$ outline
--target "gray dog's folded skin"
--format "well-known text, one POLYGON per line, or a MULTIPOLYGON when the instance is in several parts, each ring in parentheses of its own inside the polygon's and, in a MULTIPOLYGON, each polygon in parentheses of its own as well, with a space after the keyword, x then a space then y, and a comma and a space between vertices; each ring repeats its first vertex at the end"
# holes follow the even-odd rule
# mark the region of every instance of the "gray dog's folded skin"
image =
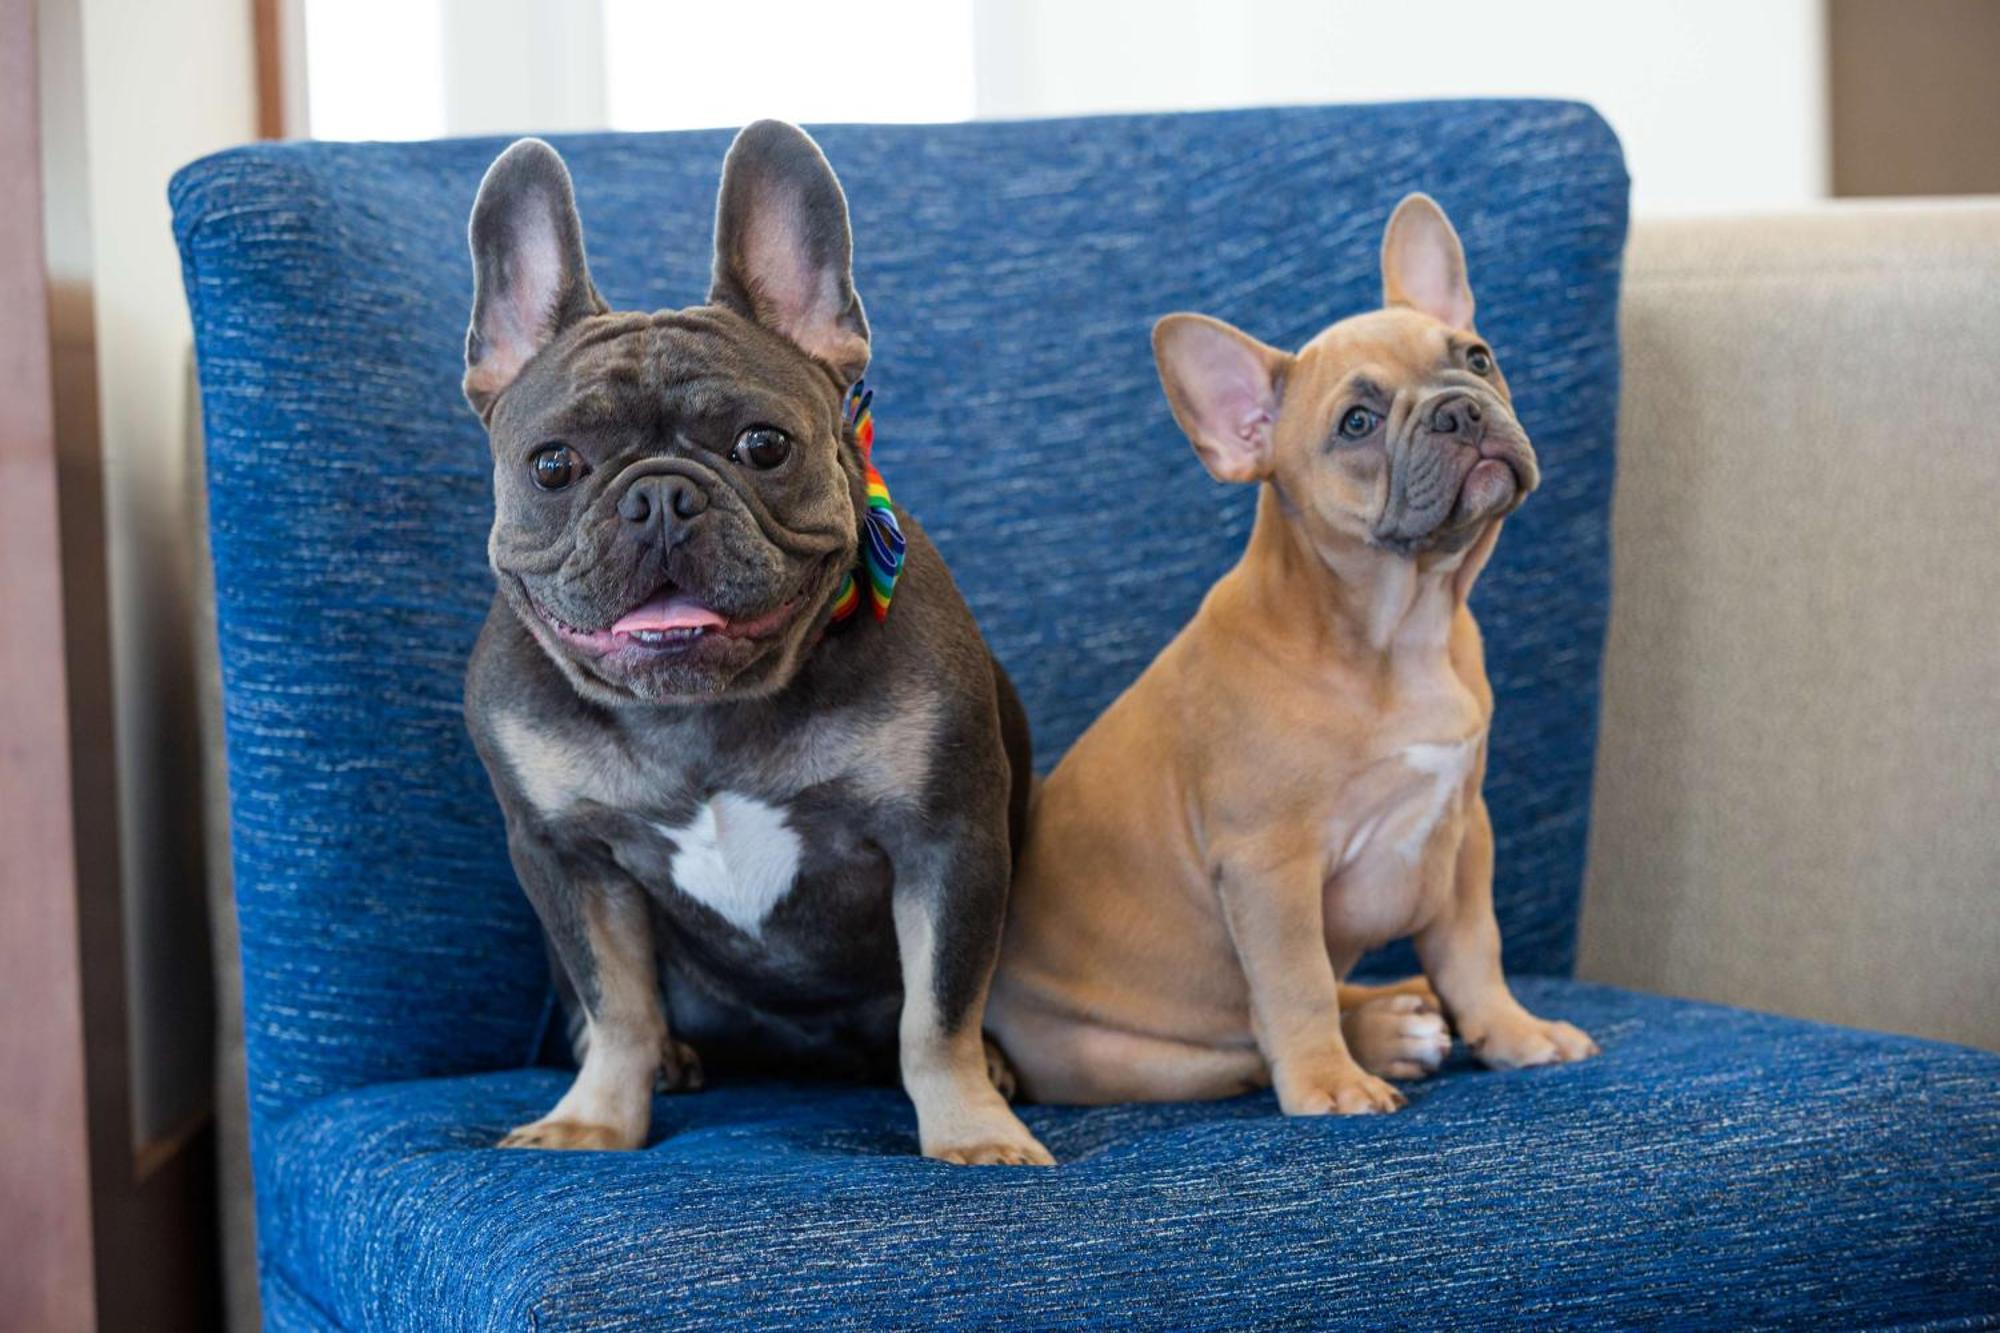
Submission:
POLYGON ((646 1138, 653 1087, 697 1087, 702 1063, 870 1076, 900 1067, 926 1155, 961 1162, 1050 1163, 993 1085, 980 1028, 1027 791, 1029 746, 1021 709, 936 551, 906 514, 907 557, 889 615, 828 623, 842 580, 855 569, 866 502, 860 454, 842 400, 868 361, 868 325, 851 281, 846 201, 819 149, 795 127, 763 121, 740 134, 724 166, 709 304, 652 314, 610 312, 591 284, 566 169, 547 144, 523 140, 492 165, 470 223, 477 284, 464 385, 494 448, 496 513, 489 549, 499 589, 467 674, 466 717, 505 814, 513 864, 543 924, 570 1015, 581 1071, 555 1109, 504 1138, 504 1146, 631 1148, 646 1138))

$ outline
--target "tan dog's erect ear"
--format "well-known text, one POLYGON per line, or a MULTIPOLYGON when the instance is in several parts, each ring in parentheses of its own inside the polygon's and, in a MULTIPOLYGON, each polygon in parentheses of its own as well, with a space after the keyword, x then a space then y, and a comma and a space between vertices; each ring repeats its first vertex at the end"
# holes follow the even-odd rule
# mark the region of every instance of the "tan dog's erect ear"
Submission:
POLYGON ((1241 482, 1263 479, 1271 470, 1273 433, 1281 402, 1284 374, 1292 358, 1219 320, 1196 314, 1172 314, 1155 324, 1153 344, 1158 370, 1175 419, 1189 437, 1206 469, 1220 481, 1241 482))
POLYGON ((1458 236, 1442 209, 1428 195, 1413 192, 1401 201, 1386 226, 1381 258, 1385 306, 1407 306, 1429 315, 1454 328, 1471 329, 1475 303, 1468 283, 1465 259, 1458 236))

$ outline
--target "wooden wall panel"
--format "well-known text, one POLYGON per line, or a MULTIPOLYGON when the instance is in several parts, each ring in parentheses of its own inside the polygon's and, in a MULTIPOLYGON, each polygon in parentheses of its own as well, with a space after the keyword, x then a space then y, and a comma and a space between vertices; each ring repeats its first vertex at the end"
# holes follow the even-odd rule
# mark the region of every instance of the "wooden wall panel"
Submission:
POLYGON ((0 1014, 0 1098, 11 1143, 0 1155, 0 1310, 9 1326, 53 1330, 92 1329, 96 1318, 75 839, 70 813, 71 771, 54 391, 42 213, 38 54, 33 0, 0 0, 0 312, 0 568, 0 1014))

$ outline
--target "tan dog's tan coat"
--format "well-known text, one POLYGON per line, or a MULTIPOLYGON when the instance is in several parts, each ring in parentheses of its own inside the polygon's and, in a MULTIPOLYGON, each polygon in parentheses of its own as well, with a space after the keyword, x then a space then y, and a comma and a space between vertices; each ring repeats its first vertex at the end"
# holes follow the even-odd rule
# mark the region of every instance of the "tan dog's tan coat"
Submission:
POLYGON ((1431 200, 1412 195, 1391 219, 1383 250, 1385 309, 1336 323, 1291 357, 1204 316, 1169 316, 1155 331, 1155 349, 1174 413, 1217 478, 1261 484, 1256 524, 1242 561, 1214 587, 1191 623, 1074 746, 1037 796, 988 1018, 1031 1097, 1070 1102, 1217 1097, 1272 1082, 1287 1114, 1393 1110, 1403 1099, 1382 1077, 1416 1078, 1438 1067, 1449 1047, 1446 1017, 1481 1060, 1499 1068, 1581 1058, 1596 1049, 1580 1030, 1528 1014, 1505 986, 1491 892, 1493 837, 1481 790, 1492 704, 1479 633, 1465 602, 1506 517, 1537 481, 1534 458, 1490 351, 1471 329, 1473 303, 1456 234, 1431 200), (1367 949, 1413 935, 1430 985, 1354 988, 1339 982, 1367 949))

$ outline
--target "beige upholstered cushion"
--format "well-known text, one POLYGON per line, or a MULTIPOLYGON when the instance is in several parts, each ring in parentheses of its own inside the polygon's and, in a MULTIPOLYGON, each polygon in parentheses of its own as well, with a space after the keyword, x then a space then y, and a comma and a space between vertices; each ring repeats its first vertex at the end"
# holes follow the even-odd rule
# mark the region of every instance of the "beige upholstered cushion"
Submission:
POLYGON ((1581 969, 1590 978, 2000 1048, 2000 200, 1942 204, 1844 205, 1797 217, 1652 223, 1636 227, 1628 252, 1614 586, 1581 969))

